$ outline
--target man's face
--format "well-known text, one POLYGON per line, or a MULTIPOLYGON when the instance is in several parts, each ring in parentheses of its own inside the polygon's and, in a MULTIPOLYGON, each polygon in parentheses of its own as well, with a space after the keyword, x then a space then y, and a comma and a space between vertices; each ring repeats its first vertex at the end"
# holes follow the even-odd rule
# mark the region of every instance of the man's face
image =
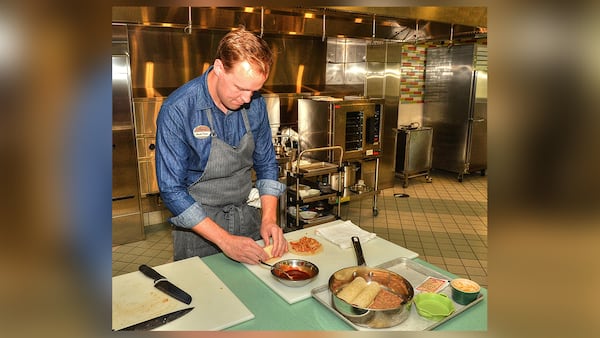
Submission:
POLYGON ((214 64, 218 74, 217 89, 217 94, 218 98, 225 107, 230 110, 238 110, 244 104, 250 102, 253 92, 258 91, 263 85, 267 78, 266 76, 257 71, 246 61, 235 64, 229 71, 225 71, 220 60, 216 59, 214 64))

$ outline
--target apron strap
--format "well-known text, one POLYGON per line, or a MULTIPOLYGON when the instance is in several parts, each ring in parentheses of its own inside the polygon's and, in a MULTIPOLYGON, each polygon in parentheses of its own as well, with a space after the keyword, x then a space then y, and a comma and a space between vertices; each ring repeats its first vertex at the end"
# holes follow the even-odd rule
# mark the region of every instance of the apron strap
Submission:
POLYGON ((209 108, 207 110, 207 115, 211 131, 211 137, 216 137, 216 134, 213 122, 212 110, 213 109, 209 108))

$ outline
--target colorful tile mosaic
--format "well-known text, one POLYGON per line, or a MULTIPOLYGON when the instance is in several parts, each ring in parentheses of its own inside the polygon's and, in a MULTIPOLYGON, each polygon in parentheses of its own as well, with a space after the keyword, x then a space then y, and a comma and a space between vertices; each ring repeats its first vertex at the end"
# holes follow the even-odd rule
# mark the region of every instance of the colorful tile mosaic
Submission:
POLYGON ((427 45, 423 44, 416 45, 412 44, 407 44, 402 47, 402 60, 400 88, 400 103, 423 103, 423 96, 425 73, 424 75, 426 51, 427 45))

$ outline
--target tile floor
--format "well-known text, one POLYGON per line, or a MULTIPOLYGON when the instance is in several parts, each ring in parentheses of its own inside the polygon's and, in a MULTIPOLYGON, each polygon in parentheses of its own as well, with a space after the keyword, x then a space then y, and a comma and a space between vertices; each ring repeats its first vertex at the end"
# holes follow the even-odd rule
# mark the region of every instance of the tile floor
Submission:
MULTIPOLYGON (((342 219, 351 221, 367 231, 375 232, 381 237, 418 253, 421 259, 457 275, 475 280, 484 287, 488 286, 487 259, 488 255, 487 226, 487 176, 481 176, 477 173, 464 176, 463 182, 458 182, 456 174, 435 170, 431 172, 432 183, 426 183, 424 176, 409 179, 408 188, 402 188, 402 179, 396 178, 394 187, 382 190, 377 200, 378 216, 373 217, 373 198, 368 198, 355 200, 342 204, 341 213, 342 219), (405 193, 410 197, 393 197, 398 193, 405 193)), ((159 265, 172 261, 172 240, 169 224, 158 224, 146 228, 146 240, 112 247, 112 270, 113 276, 135 271, 140 264, 159 265)))

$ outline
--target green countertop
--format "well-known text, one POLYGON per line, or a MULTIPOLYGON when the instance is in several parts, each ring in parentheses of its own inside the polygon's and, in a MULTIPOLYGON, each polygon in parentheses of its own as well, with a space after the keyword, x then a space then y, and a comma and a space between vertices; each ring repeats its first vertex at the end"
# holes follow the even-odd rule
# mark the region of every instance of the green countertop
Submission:
MULTIPOLYGON (((243 265, 230 259, 221 253, 203 258, 202 259, 210 268, 255 316, 255 318, 229 328, 226 330, 258 331, 276 331, 353 330, 355 329, 314 298, 309 298, 293 304, 289 304, 273 291, 243 265)), ((487 330, 487 290, 482 288, 484 299, 448 321, 434 328, 434 330, 452 330, 456 331, 487 330)), ((413 260, 447 276, 451 279, 458 277, 429 263, 417 258, 413 260)))

